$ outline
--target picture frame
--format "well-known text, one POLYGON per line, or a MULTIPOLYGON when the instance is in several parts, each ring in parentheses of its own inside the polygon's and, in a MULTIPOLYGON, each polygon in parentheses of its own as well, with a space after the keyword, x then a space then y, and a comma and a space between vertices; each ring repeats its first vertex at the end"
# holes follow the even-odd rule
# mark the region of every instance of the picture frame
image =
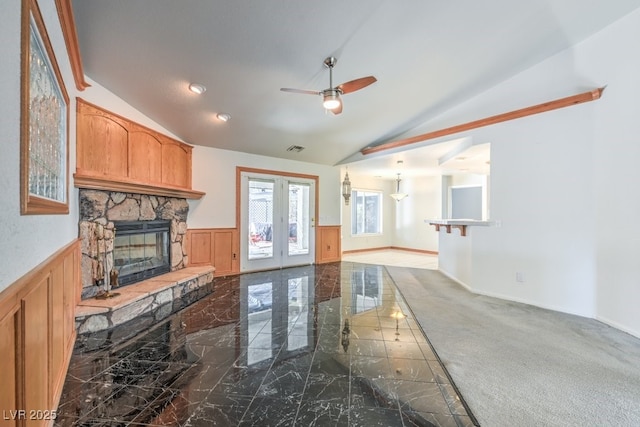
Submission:
POLYGON ((21 63, 21 130, 20 169, 21 215, 40 214, 69 214, 68 187, 69 129, 69 99, 46 29, 39 7, 36 0, 22 0, 21 63))

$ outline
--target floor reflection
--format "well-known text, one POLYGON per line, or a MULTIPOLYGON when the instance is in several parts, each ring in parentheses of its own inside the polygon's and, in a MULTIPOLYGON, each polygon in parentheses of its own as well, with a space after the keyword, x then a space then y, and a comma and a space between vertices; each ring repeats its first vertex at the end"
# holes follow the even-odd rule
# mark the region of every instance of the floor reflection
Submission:
MULTIPOLYGON (((211 294, 131 338, 120 340, 114 336, 83 336, 78 339, 63 392, 56 425, 93 426, 103 425, 244 426, 340 425, 345 426, 469 426, 473 423, 407 305, 383 267, 344 262, 255 273, 216 279, 211 294)), ((134 322, 121 327, 135 328, 134 322)))

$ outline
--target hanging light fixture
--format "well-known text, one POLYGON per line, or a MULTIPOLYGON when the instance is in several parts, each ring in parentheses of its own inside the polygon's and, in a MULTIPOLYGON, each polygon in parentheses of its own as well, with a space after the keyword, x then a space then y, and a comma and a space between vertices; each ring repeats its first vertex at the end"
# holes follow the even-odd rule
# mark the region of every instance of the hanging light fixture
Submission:
POLYGON ((344 179, 342 183, 342 196, 344 197, 345 201, 345 205, 348 207, 351 194, 351 183, 349 179, 348 173, 348 169, 345 173, 345 175, 344 179))
POLYGON ((335 89, 328 89, 323 91, 323 107, 328 110, 332 110, 337 109, 341 105, 341 101, 339 95, 339 91, 335 89))
POLYGON ((397 178, 396 182, 397 182, 396 188, 396 192, 389 195, 393 198, 393 199, 399 202, 401 200, 407 197, 409 195, 408 194, 400 192, 400 181, 401 181, 400 177, 400 173, 397 173, 397 178))

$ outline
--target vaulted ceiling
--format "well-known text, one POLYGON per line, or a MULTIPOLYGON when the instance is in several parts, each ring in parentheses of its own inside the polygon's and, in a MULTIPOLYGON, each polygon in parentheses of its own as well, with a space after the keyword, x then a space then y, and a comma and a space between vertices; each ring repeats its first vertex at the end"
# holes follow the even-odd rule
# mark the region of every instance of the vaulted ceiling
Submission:
MULTIPOLYGON (((412 134, 412 129, 444 111, 585 38, 639 6, 640 0, 526 0, 466 0, 452 1, 430 0, 330 0, 316 1, 130 0, 126 1, 76 0, 72 1, 85 73, 90 79, 102 85, 176 135, 191 144, 330 165, 338 164, 363 148, 412 134), (342 96, 343 113, 336 115, 324 111, 321 96, 279 91, 284 87, 319 91, 329 88, 329 73, 322 61, 331 55, 339 59, 333 71, 333 85, 372 75, 378 80, 365 88, 342 96), (208 88, 201 96, 188 91, 188 85, 194 81, 208 88), (215 117, 221 111, 232 116, 226 124, 215 117), (286 151, 292 145, 304 147, 302 151, 286 151)), ((425 150, 426 156, 442 156, 442 150, 425 150)))

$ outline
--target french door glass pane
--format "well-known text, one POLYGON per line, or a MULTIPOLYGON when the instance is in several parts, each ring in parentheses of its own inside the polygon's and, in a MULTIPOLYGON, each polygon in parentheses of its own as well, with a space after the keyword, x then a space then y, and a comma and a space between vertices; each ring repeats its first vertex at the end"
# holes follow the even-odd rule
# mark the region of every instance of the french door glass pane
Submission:
POLYGON ((248 286, 248 332, 249 346, 247 350, 247 364, 251 365, 270 358, 273 356, 272 345, 272 330, 271 326, 272 316, 272 304, 273 284, 270 282, 248 286))
POLYGON ((308 346, 309 342, 308 335, 308 314, 308 294, 309 279, 307 275, 302 277, 294 278, 288 280, 288 335, 287 350, 291 351, 308 346))
POLYGON ((289 183, 289 203, 288 226, 288 255, 305 255, 309 253, 309 236, 306 230, 310 230, 309 204, 310 186, 307 184, 289 183))
POLYGON ((251 179, 249 182, 249 198, 248 213, 249 247, 248 256, 250 260, 256 259, 269 258, 273 258, 273 221, 274 199, 274 181, 260 180, 251 179))

